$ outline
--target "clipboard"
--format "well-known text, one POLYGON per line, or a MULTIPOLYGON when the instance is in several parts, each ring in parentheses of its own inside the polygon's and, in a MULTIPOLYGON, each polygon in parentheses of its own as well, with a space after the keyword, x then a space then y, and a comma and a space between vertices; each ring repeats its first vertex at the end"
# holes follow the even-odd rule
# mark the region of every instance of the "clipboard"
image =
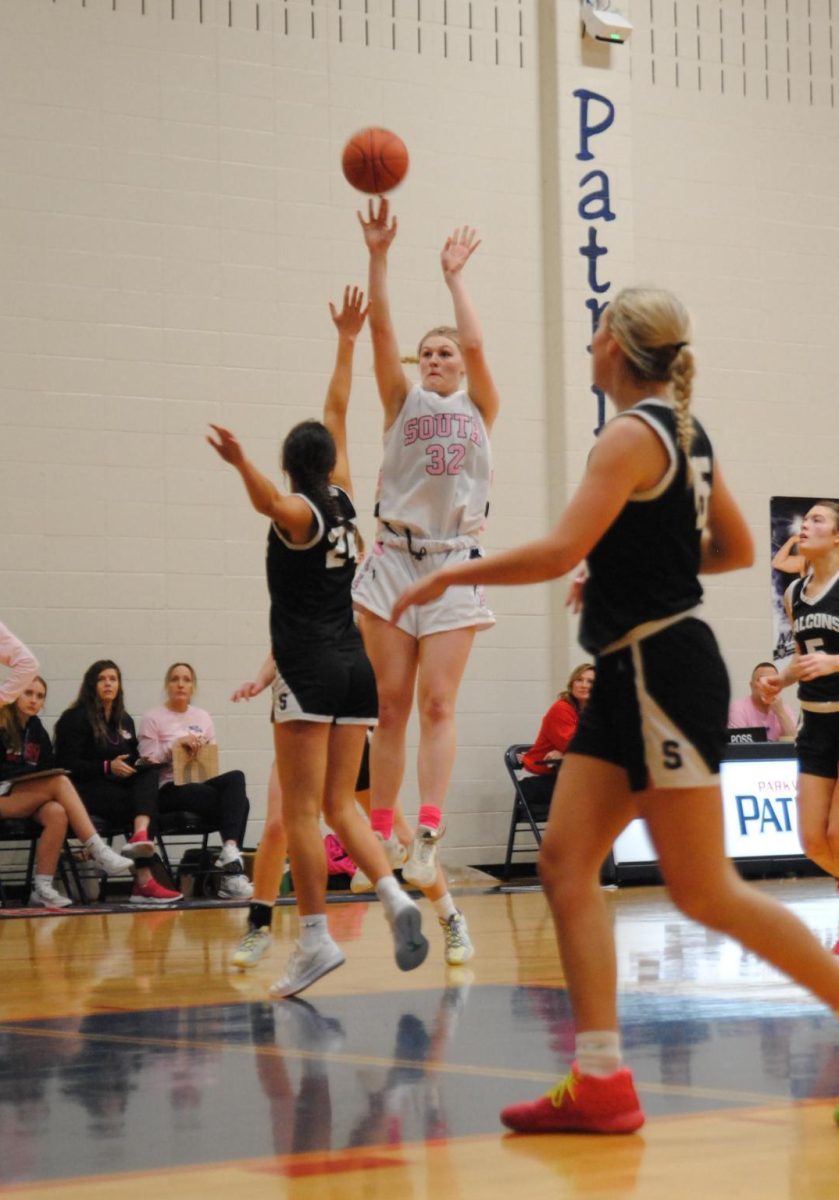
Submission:
POLYGON ((196 755, 192 758, 181 744, 176 744, 173 748, 172 760, 173 774, 173 781, 176 786, 193 783, 202 783, 219 775, 219 749, 217 743, 208 743, 200 747, 196 755))

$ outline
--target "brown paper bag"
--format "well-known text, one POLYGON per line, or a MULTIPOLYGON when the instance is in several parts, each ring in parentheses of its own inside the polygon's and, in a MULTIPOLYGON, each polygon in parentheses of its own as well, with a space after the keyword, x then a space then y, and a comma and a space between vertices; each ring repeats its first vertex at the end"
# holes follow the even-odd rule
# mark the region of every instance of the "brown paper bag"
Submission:
POLYGON ((185 747, 179 744, 174 745, 172 760, 174 784, 179 785, 194 783, 203 783, 208 779, 216 777, 219 773, 218 745, 214 743, 209 743, 200 747, 195 757, 190 757, 185 747))

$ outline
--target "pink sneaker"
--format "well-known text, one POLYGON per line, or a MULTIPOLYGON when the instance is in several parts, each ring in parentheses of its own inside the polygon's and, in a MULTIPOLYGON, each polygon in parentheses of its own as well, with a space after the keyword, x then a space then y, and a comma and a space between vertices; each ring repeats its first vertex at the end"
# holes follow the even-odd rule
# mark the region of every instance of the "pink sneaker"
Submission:
POLYGON ((161 906, 175 903, 183 898, 182 893, 168 889, 159 883, 151 876, 146 884, 135 883, 130 898, 130 904, 153 906, 161 906))
POLYGON ((154 843, 151 839, 147 830, 141 830, 134 833, 130 839, 124 845, 121 852, 123 856, 132 860, 151 857, 155 852, 154 843))
POLYGON ((514 1131, 524 1133, 586 1132, 601 1133, 631 1133, 641 1127, 645 1120, 634 1086, 631 1071, 625 1067, 606 1077, 579 1074, 576 1061, 567 1076, 553 1089, 536 1101, 506 1107, 501 1114, 501 1122, 514 1131))

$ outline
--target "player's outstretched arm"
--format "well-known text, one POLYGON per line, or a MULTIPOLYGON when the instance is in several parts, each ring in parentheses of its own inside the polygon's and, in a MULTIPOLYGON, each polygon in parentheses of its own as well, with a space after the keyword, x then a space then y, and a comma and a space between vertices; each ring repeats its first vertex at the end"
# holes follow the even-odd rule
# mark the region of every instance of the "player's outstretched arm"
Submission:
POLYGON ((399 414, 410 387, 409 381, 403 369, 398 343, 392 321, 387 285, 387 254, 397 231, 397 220, 395 216, 389 222, 389 205, 386 198, 382 198, 376 211, 373 199, 369 200, 367 221, 359 211, 358 217, 369 254, 369 279, 368 286, 370 331, 373 350, 374 368, 380 397, 385 413, 385 429, 389 428, 399 414))
POLYGON ((499 409, 499 396, 485 357, 482 331, 477 314, 465 283, 463 268, 480 243, 475 230, 466 226, 455 230, 445 243, 440 256, 444 279, 452 297, 456 326, 458 330, 470 397, 478 408, 488 429, 492 427, 499 409))
POLYGON ((338 334, 338 340, 335 364, 324 403, 324 424, 332 435, 336 448, 336 463, 331 475, 332 481, 351 494, 352 487, 347 445, 346 418, 352 383, 352 366, 356 341, 365 321, 368 309, 364 307, 364 293, 356 287, 347 286, 344 290, 342 307, 339 312, 331 301, 329 309, 338 334))
POLYGON ((207 441, 222 459, 238 471, 252 504, 256 511, 267 517, 293 538, 303 538, 312 527, 312 510, 301 497, 283 494, 246 456, 235 434, 223 427, 210 423, 210 427, 217 436, 207 435, 207 441))
POLYGON ((525 584, 549 581, 571 571, 586 557, 609 528, 632 495, 648 486, 650 479, 660 478, 666 466, 664 449, 658 436, 644 423, 635 420, 614 422, 606 427, 592 450, 583 479, 565 511, 551 532, 545 537, 485 559, 473 559, 440 569, 414 585, 400 596, 393 611, 392 620, 396 621, 408 607, 436 599, 453 584, 525 584))

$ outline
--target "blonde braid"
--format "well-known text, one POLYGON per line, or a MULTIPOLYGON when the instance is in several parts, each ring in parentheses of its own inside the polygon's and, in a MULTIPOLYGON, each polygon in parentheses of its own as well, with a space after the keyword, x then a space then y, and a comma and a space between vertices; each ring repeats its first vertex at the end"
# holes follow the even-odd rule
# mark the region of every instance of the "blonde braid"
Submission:
POLYGON ((692 383, 695 373, 695 359, 689 346, 682 346, 673 362, 671 369, 671 382, 674 402, 676 407, 677 439, 686 459, 688 485, 692 482, 692 473, 690 457, 694 428, 690 408, 692 389, 692 383))

